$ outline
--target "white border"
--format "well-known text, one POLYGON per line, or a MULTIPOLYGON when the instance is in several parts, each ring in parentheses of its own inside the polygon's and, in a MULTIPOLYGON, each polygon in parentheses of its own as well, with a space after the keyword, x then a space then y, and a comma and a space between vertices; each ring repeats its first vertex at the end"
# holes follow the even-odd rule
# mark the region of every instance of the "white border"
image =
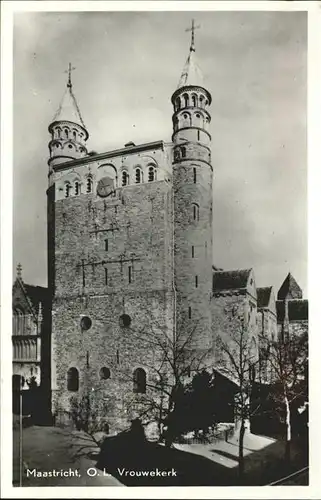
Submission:
POLYGON ((2 498, 87 498, 92 496, 98 498, 244 498, 286 498, 290 499, 305 498, 321 499, 320 418, 321 411, 320 398, 320 340, 321 335, 319 305, 321 267, 320 262, 321 249, 319 247, 320 223, 319 212, 320 208, 319 177, 320 162, 319 158, 321 99, 320 57, 321 51, 321 2, 313 1, 292 2, 286 1, 187 1, 183 2, 169 1, 115 1, 111 2, 99 1, 6 1, 1 1, 1 112, 1 295, 1 410, 1 466, 2 498), (309 30, 308 35, 308 163, 309 178, 308 182, 309 234, 309 281, 310 339, 310 391, 312 403, 312 410, 310 414, 310 486, 306 487, 135 487, 120 488, 110 487, 74 487, 12 488, 12 440, 11 417, 11 332, 12 248, 12 167, 13 161, 12 112, 13 108, 12 93, 12 45, 13 13, 19 11, 106 11, 198 11, 202 10, 221 11, 243 10, 266 11, 308 11, 309 30))

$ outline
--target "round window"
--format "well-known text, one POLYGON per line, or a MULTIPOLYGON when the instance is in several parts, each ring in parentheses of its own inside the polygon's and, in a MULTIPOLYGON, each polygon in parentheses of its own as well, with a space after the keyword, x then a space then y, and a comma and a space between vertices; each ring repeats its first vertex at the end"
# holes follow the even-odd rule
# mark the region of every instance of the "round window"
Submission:
POLYGON ((102 367, 100 370, 99 375, 100 375, 100 379, 106 380, 110 378, 111 374, 110 369, 106 367, 102 367))
POLYGON ((92 321, 90 317, 86 316, 85 316, 83 317, 82 317, 80 322, 81 328, 84 331, 86 331, 90 329, 92 325, 92 321))
POLYGON ((131 317, 129 315, 125 314, 124 314, 120 316, 120 326, 125 327, 129 327, 131 323, 131 317))

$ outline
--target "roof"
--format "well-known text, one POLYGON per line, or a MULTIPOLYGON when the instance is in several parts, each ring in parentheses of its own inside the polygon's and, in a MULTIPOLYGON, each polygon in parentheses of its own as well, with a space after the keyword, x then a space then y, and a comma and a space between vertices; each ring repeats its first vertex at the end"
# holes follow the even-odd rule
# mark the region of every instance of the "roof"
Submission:
POLYGON ((278 300, 291 299, 302 299, 302 291, 300 287, 296 281, 291 274, 292 273, 289 273, 280 288, 277 296, 278 300))
POLYGON ((185 64, 178 84, 177 89, 188 86, 199 86, 204 87, 203 77, 202 73, 196 61, 195 54, 195 49, 191 46, 189 54, 185 64))
POLYGON ((48 288, 39 286, 35 286, 27 284, 24 283, 24 288, 29 298, 36 313, 38 313, 39 309, 39 305, 40 301, 43 304, 47 302, 48 294, 48 288))
POLYGON ((79 107, 74 94, 72 88, 71 82, 68 81, 67 87, 60 104, 58 109, 53 119, 53 122, 60 121, 68 121, 82 126, 86 131, 86 128, 80 112, 79 107))
POLYGON ((261 287, 257 288, 257 307, 259 308, 268 307, 270 301, 272 289, 272 285, 271 287, 261 287))
POLYGON ((252 269, 245 269, 247 270, 223 271, 213 271, 213 291, 226 290, 245 288, 247 287, 248 279, 252 269))
MULTIPOLYGON (((289 321, 301 321, 308 320, 308 300, 288 300, 288 311, 289 321)), ((277 320, 278 323, 282 323, 284 319, 285 313, 285 302, 280 300, 276 300, 277 320)))

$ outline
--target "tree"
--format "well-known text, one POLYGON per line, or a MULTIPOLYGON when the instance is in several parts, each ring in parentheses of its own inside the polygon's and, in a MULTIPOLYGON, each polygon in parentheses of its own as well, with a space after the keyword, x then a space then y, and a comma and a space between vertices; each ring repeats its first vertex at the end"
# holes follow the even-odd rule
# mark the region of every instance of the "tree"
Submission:
POLYGON ((217 363, 221 373, 234 382, 238 389, 237 393, 234 399, 234 412, 236 419, 236 424, 239 424, 239 440, 238 457, 239 477, 241 481, 244 473, 244 437, 246 429, 246 425, 251 416, 257 412, 259 408, 257 405, 254 409, 251 401, 253 385, 255 380, 255 371, 258 364, 258 360, 256 342, 253 336, 250 329, 245 326, 244 316, 240 315, 234 317, 225 326, 224 331, 217 335, 216 342, 217 363))
MULTIPOLYGON (((197 323, 180 330, 180 334, 173 335, 173 332, 162 325, 157 324, 156 320, 151 320, 145 328, 139 330, 131 329, 130 334, 133 342, 138 342, 145 348, 146 356, 143 363, 150 373, 146 384, 146 393, 133 396, 128 406, 136 411, 134 416, 141 418, 146 422, 156 421, 161 439, 164 439, 166 446, 171 446, 174 440, 189 430, 191 425, 196 424, 188 421, 186 407, 192 402, 191 393, 195 393, 195 387, 201 386, 201 377, 205 382, 204 370, 211 365, 211 349, 201 349, 196 345, 197 333, 197 323), (195 379, 195 375, 202 374, 200 379, 195 379), (148 353, 153 353, 152 357, 148 358, 148 353), (194 376, 194 386, 190 378, 194 376)), ((203 397, 199 393, 198 398, 203 397)))
POLYGON ((273 370, 274 378, 270 393, 270 397, 273 402, 274 410, 278 415, 285 428, 285 458, 286 462, 290 462, 292 433, 291 418, 291 409, 297 402, 297 406, 307 401, 307 379, 306 374, 308 358, 308 344, 307 333, 290 336, 288 332, 283 330, 278 340, 272 343, 269 352, 269 361, 273 370))

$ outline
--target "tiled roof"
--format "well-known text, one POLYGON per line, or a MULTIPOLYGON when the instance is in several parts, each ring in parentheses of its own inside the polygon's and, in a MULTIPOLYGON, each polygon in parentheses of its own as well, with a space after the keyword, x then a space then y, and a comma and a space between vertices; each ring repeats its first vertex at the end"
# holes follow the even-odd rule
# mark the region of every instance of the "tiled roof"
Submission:
POLYGON ((257 288, 257 307, 260 308, 267 307, 269 304, 270 299, 272 290, 272 287, 259 287, 261 288, 257 288))
POLYGON ((280 288, 278 292, 277 299, 282 300, 286 298, 291 299, 302 299, 302 291, 298 284, 291 274, 292 273, 289 273, 280 288))
POLYGON ((245 269, 247 270, 224 271, 213 271, 213 291, 226 290, 230 290, 237 289, 246 288, 249 276, 251 269, 245 269))
MULTIPOLYGON (((288 300, 288 309, 289 321, 299 321, 308 320, 308 300, 288 300)), ((278 323, 282 323, 284 319, 285 309, 285 302, 277 299, 276 303, 277 315, 277 319, 278 323)))

